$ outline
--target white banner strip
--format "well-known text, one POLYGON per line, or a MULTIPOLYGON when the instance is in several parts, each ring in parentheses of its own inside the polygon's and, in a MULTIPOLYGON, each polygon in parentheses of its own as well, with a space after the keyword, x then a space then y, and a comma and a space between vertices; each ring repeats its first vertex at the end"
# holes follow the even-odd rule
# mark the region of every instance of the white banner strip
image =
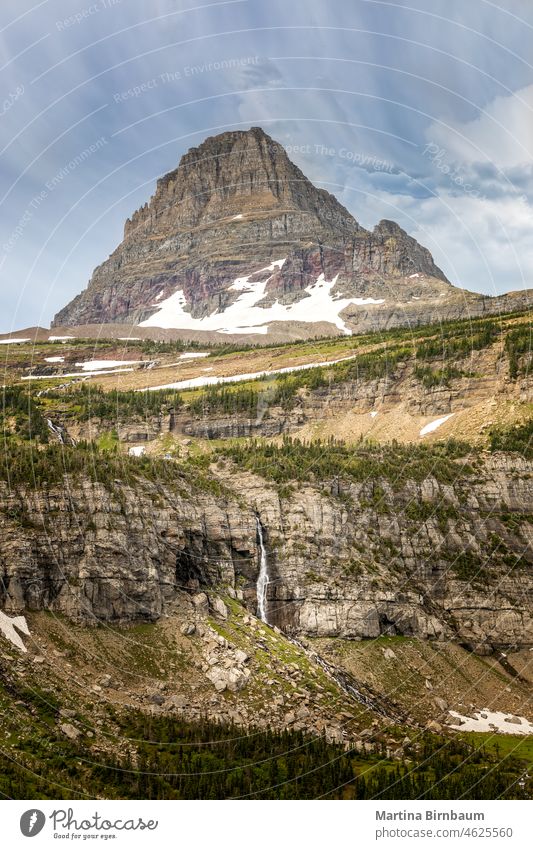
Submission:
POLYGON ((448 802, 297 801, 77 801, 68 802, 23 801, 7 801, 2 804, 2 845, 6 847, 42 847, 83 844, 165 849, 169 847, 215 847, 219 849, 276 849, 299 847, 310 849, 387 847, 420 847, 468 847, 481 846, 525 849, 533 845, 531 837, 531 803, 514 801, 448 802))

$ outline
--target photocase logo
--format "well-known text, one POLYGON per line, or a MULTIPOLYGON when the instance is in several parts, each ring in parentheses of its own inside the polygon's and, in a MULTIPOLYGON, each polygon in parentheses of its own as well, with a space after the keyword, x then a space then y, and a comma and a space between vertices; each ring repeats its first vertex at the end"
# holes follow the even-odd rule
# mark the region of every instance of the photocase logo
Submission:
POLYGON ((21 816, 20 823, 20 828, 23 835, 27 837, 33 837, 40 833, 44 826, 46 821, 45 813, 37 809, 30 809, 21 816))

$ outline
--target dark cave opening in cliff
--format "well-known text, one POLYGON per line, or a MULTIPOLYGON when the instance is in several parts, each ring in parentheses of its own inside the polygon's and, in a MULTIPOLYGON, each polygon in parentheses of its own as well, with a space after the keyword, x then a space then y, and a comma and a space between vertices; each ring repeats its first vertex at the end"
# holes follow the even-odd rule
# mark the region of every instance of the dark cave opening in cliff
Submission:
POLYGON ((201 585, 205 583, 205 576, 202 564, 198 562, 198 558, 188 550, 183 550, 176 556, 175 579, 177 589, 193 591, 198 590, 201 585))

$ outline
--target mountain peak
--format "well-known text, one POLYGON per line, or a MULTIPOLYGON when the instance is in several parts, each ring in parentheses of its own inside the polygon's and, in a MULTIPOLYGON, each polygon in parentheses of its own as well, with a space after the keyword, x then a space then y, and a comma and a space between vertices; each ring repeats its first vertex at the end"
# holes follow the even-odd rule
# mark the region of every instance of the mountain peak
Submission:
POLYGON ((436 303, 441 309, 454 292, 428 251, 391 221, 383 220, 371 232, 365 231, 332 194, 312 184, 288 156, 284 147, 258 126, 245 130, 230 130, 208 138, 185 153, 176 168, 158 180, 153 197, 126 222, 123 242, 94 273, 88 288, 54 318, 54 326, 131 322, 176 328, 211 329, 225 333, 268 333, 268 322, 308 324, 311 335, 315 322, 327 322, 346 332, 376 322, 418 321, 423 310, 434 319, 436 303), (345 310, 350 324, 339 314, 345 310))
POLYGON ((397 222, 387 219, 382 219, 375 226, 373 230, 373 234, 388 235, 407 235, 405 231, 397 222))
POLYGON ((172 223, 179 228, 193 228, 226 218, 245 214, 276 215, 285 212, 299 212, 315 218, 307 221, 307 230, 311 234, 326 230, 330 239, 334 228, 346 232, 357 230, 359 226, 349 212, 330 193, 315 187, 289 158, 283 146, 258 127, 247 130, 228 131, 208 138, 197 147, 193 147, 182 156, 178 167, 158 180, 156 191, 149 203, 136 212, 126 223, 125 237, 134 236, 141 230, 151 229, 153 236, 161 223, 167 229, 172 223), (169 222, 165 210, 172 209, 173 222, 169 222))

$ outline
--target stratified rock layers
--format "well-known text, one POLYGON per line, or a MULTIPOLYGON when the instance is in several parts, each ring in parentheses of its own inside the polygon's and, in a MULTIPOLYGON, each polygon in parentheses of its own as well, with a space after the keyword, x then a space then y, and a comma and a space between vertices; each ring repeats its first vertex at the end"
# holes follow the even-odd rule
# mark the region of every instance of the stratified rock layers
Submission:
POLYGON ((115 482, 113 493, 97 483, 71 481, 68 487, 0 494, 0 604, 9 615, 45 608, 84 622, 156 620, 179 591, 242 589, 245 602, 254 613, 259 562, 257 514, 264 529, 270 576, 267 606, 269 621, 290 633, 351 638, 374 637, 384 633, 458 640, 481 651, 509 645, 533 646, 530 512, 533 501, 533 464, 501 455, 493 455, 473 474, 458 472, 455 483, 440 483, 430 475, 422 482, 407 480, 399 487, 385 480, 303 487, 283 500, 275 489, 249 474, 230 479, 240 499, 174 489, 144 481, 134 488, 115 482))
POLYGON ((338 277, 333 296, 378 300, 380 304, 348 307, 344 316, 352 330, 425 322, 459 316, 468 308, 479 311, 483 298, 453 287, 433 261, 430 253, 392 221, 381 221, 372 232, 365 230, 329 192, 316 188, 288 158, 284 148, 257 127, 247 131, 227 132, 209 139, 183 156, 178 168, 158 181, 154 196, 126 222, 123 242, 94 273, 88 287, 54 318, 55 327, 104 323, 138 323, 153 316, 157 325, 157 304, 178 290, 183 291, 188 309, 195 318, 224 311, 236 296, 228 289, 237 277, 248 275, 282 257, 288 260, 269 282, 264 306, 276 300, 287 305, 305 295, 302 290, 315 283, 321 273, 327 281, 338 277))

